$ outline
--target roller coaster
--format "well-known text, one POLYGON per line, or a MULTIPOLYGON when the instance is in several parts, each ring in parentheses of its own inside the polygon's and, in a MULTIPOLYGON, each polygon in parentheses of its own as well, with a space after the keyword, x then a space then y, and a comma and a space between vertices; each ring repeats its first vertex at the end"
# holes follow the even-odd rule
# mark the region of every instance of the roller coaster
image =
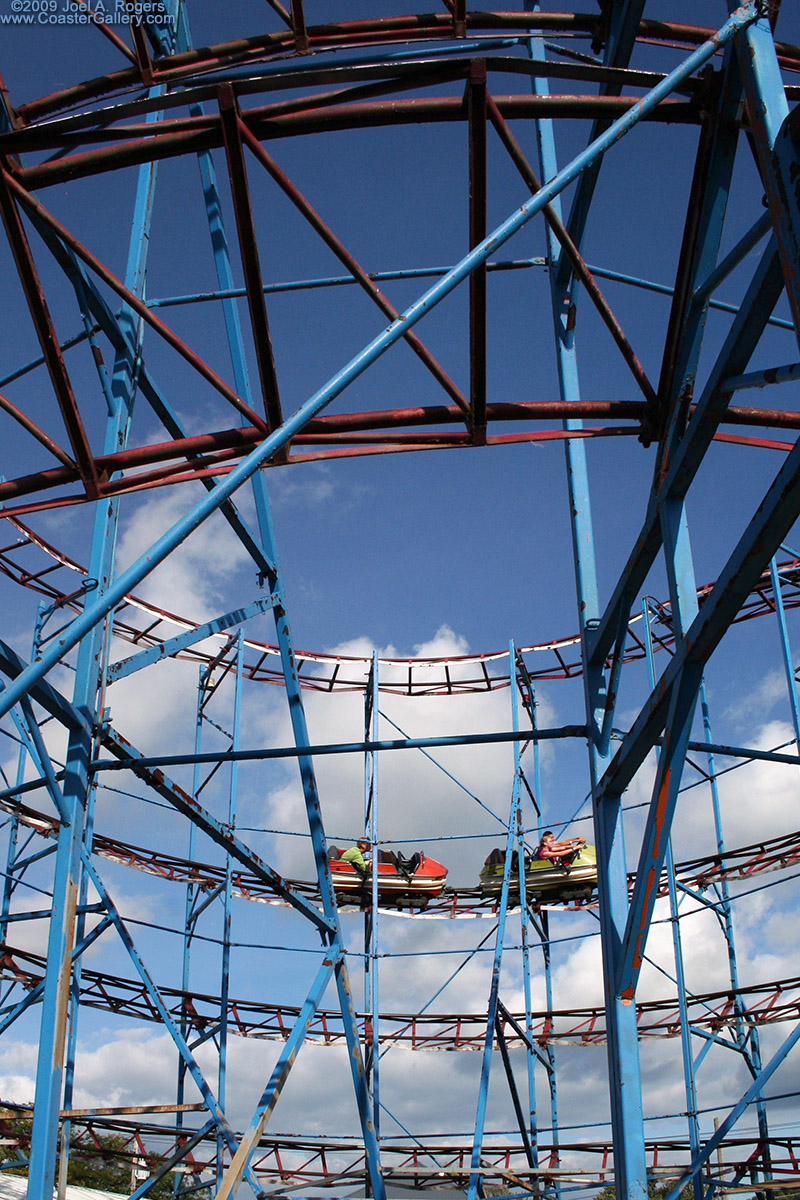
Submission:
POLYGON ((797 1063, 800 707, 790 633, 800 601, 798 404, 800 313, 800 16, 788 1, 581 0, 479 8, 464 0, 370 6, 355 0, 276 0, 222 6, 207 0, 0 0, 0 258, 4 311, 0 363, 0 743, 0 802, 5 852, 0 923, 0 1167, 26 1176, 29 1200, 65 1200, 71 1160, 99 1155, 129 1169, 131 1200, 165 1183, 179 1196, 534 1196, 551 1200, 613 1187, 620 1200, 785 1193, 800 1182, 797 1063), (348 504, 290 500, 331 479, 394 485, 418 525, 407 565, 385 529, 347 541, 348 504), (578 832, 597 847, 597 879, 578 899, 530 892, 524 865, 546 826, 578 832), (423 650, 435 575, 452 577, 446 612, 465 579, 486 649, 423 650), (419 848, 449 868, 441 894, 391 905, 378 890, 379 853, 419 848), (354 589, 399 561, 409 600, 369 611, 376 630, 400 614, 410 632, 365 647, 354 589), (329 848, 364 835, 372 867, 351 895, 334 890, 329 848), (180 556, 194 544, 214 588, 194 605, 180 586, 180 556), (334 634, 301 651, 320 594, 334 634), (496 890, 483 894, 479 868, 493 846, 504 851, 496 890), (444 495, 452 517, 449 562, 432 532, 444 495), (486 469, 493 503, 473 501, 486 469))

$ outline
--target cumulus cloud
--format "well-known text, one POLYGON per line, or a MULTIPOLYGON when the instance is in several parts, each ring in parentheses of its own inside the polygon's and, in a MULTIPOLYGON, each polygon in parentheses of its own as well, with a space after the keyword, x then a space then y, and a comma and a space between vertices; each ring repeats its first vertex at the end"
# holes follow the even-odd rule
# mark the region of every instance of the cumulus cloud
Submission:
MULTIPOLYGON (((508 744, 382 753, 378 763, 379 837, 404 848, 419 845, 448 866, 453 884, 474 884, 488 848, 501 841, 513 783, 513 751, 508 744)), ((471 920, 409 919, 380 913, 382 1005, 397 1012, 485 1013, 494 947, 493 917, 471 920)), ((431 1054, 393 1047, 381 1061, 387 1128, 409 1127, 447 1134, 469 1131, 474 1120, 481 1054, 431 1054)), ((95 1028, 82 1035, 76 1104, 162 1103, 174 1087, 176 1052, 168 1036, 152 1028, 95 1028)), ((308 826, 295 758, 242 769, 239 824, 286 833, 244 834, 265 856, 292 877, 312 878, 308 826)), ((109 695, 114 722, 144 749, 186 748, 192 741, 197 666, 167 662, 151 671, 144 705, 140 682, 115 684, 109 695)), ((270 1126, 278 1131, 357 1132, 355 1106, 344 1049, 307 1045, 298 1057, 270 1126)), ((381 693, 380 738, 455 736, 509 729, 511 693, 506 689, 474 696, 406 698, 381 693)), ((794 827, 796 769, 755 762, 719 781, 729 846, 751 840, 755 812, 760 836, 794 827)), ((554 1006, 565 1011, 603 1003, 599 926, 592 914, 551 913, 554 1006)), ((736 908, 737 935, 748 982, 780 978, 793 973, 794 908, 784 890, 781 901, 767 894, 736 908)), ((364 756, 360 753, 316 757, 315 766, 328 838, 353 839, 364 826, 364 756)), ((608 1120, 605 1049, 559 1045, 559 1107, 564 1123, 608 1120)), ((716 915, 694 902, 683 901, 683 952, 688 988, 696 993, 729 987, 727 952, 716 915)), ((232 1037, 229 1054, 229 1118, 237 1128, 246 1125, 281 1048, 278 1043, 232 1037)), ((365 735, 362 695, 306 692, 304 700, 311 744, 361 741, 365 735)), ((642 1067, 647 1112, 680 1111, 683 1086, 678 1044, 672 1039, 642 1045, 642 1067)), ((675 995, 672 933, 666 901, 659 902, 647 949, 638 998, 654 999, 675 995)), ((235 988, 272 1000, 277 991, 300 1002, 313 972, 306 963, 276 970, 274 951, 254 950, 255 970, 238 972, 235 988)), ((130 840, 183 854, 185 842, 164 838, 160 818, 125 797, 102 797, 98 818, 128 832, 130 840)), ((294 740, 284 696, 263 687, 258 702, 247 707, 243 744, 290 746, 294 740)), ((169 907, 145 879, 141 893, 114 878, 119 907, 131 918, 181 927, 183 886, 170 884, 169 907)), ((236 938, 291 947, 295 937, 287 911, 240 903, 235 911, 236 938)), ((709 805, 690 791, 680 798, 675 857, 694 855, 710 841, 709 805)), ((33 1045, 8 1039, 0 1061, 0 1088, 16 1099, 31 1098, 35 1065, 33 1045)), ((650 758, 626 793, 626 841, 634 863, 649 798, 656 765, 650 758)), ((522 1009, 524 995, 517 914, 508 921, 501 987, 502 1001, 513 1011, 522 1009)), ((363 914, 352 911, 342 914, 356 1007, 363 1007, 363 914)), ((418 658, 458 657, 470 651, 465 637, 444 624, 414 647, 418 658)), ((734 1055, 714 1052, 711 1095, 737 1096, 743 1070, 734 1055)), ((494 1129, 513 1128, 513 1113, 499 1062, 494 1062, 489 1117, 494 1129)), ((193 977, 193 987, 211 992, 218 985, 217 926, 201 925, 210 943, 193 951, 210 969, 193 977)), ((155 977, 175 979, 177 957, 133 928, 155 977)), ((197 586, 213 609, 218 579, 196 580, 200 562, 189 557, 177 586, 186 602, 197 586)), ((542 757, 556 818, 567 818, 555 750, 542 757)), ((533 944, 530 981, 534 1008, 545 1007, 542 956, 533 944)), ((787 725, 773 721, 755 730, 754 744, 768 748, 791 736, 787 725)), ((374 643, 362 636, 332 650, 370 660, 374 643)), ((208 1042, 196 1052, 210 1080, 216 1078, 216 1051, 208 1042)), ((205 788, 202 802, 224 812, 224 785, 205 788)), ((540 725, 555 723, 555 712, 545 691, 538 696, 540 725)), ((540 1111, 547 1112, 546 1080, 539 1073, 540 1111)), ((228 682, 217 696, 222 706, 231 704, 228 682)), ((110 940, 105 934, 92 967, 110 940)), ((140 553, 131 540, 126 553, 140 553)))
MULTIPOLYGON (((224 610, 225 597, 230 595, 231 580, 235 572, 251 561, 240 541, 230 535, 227 524, 219 514, 213 514, 137 586, 136 594, 161 608, 193 620, 205 620, 224 610)), ((143 501, 130 513, 119 539, 117 554, 118 568, 121 572, 147 552, 159 537, 176 523, 203 494, 199 488, 180 488, 154 494, 143 501)), ((254 567, 251 573, 253 596, 256 592, 254 567)))

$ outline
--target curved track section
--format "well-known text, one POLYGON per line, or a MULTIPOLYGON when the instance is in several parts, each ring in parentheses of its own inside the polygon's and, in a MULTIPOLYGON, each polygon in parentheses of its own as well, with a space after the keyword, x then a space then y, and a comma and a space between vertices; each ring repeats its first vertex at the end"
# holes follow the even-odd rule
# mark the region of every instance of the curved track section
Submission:
MULTIPOLYGON (((475 655, 454 656, 440 659, 380 659, 380 691, 407 696, 477 694, 509 686, 508 651, 490 651, 475 655)), ((15 583, 48 598, 55 610, 81 611, 87 588, 87 570, 19 521, 6 516, 7 528, 14 530, 15 540, 0 546, 0 572, 15 583), (77 589, 72 586, 78 577, 81 581, 77 589)), ((122 641, 143 649, 162 646, 178 631, 196 631, 200 626, 185 616, 171 613, 130 595, 114 614, 114 634, 122 641)), ((322 691, 363 691, 369 675, 371 660, 347 655, 327 655, 318 651, 297 651, 297 672, 302 687, 322 691)), ((575 678, 581 676, 580 636, 575 634, 517 648, 532 680, 575 678)), ((282 683, 279 647, 245 638, 247 678, 259 682, 282 683)), ((737 622, 775 614, 774 586, 767 570, 755 584, 737 616, 737 622)), ((778 564, 782 587, 782 603, 787 610, 800 606, 800 559, 784 559, 778 564)), ((659 619, 654 637, 657 648, 669 650, 674 642, 670 602, 652 602, 659 619)), ((643 619, 637 614, 628 625, 624 662, 644 659, 645 647, 638 630, 643 619)), ((212 662, 215 654, 201 645, 177 651, 173 656, 206 665, 212 662)), ((711 592, 711 583, 697 588, 698 605, 711 592)), ((226 638, 223 633, 209 635, 220 646, 226 638)))

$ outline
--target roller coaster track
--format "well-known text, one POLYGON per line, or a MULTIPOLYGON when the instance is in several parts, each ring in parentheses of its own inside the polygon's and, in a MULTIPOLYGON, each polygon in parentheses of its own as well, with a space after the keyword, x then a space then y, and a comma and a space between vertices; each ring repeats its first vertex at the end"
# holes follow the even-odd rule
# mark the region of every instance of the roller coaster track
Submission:
MULTIPOLYGON (((298 1186, 356 1187, 363 1182, 364 1151, 352 1141, 272 1134, 261 1136, 251 1164, 261 1183, 275 1196, 298 1186)), ((480 1171, 485 1181, 528 1187, 555 1181, 602 1185, 612 1181, 613 1148, 603 1140, 573 1144, 561 1141, 558 1147, 540 1143, 538 1168, 531 1168, 518 1145, 495 1139, 482 1150, 480 1171), (591 1165, 578 1168, 570 1164, 578 1157, 591 1165)), ((136 1111, 73 1110, 66 1114, 79 1138, 70 1156, 80 1157, 101 1137, 115 1136, 121 1144, 114 1152, 104 1151, 104 1156, 132 1166, 147 1162, 151 1168, 168 1156, 194 1132, 140 1119, 153 1110, 144 1108, 136 1121, 136 1111)), ((448 1186, 465 1187, 470 1173, 471 1145, 450 1137, 428 1148, 384 1138, 382 1145, 382 1166, 386 1183, 422 1190, 448 1186)), ((735 1187, 747 1173, 768 1163, 772 1178, 764 1191, 796 1184, 800 1171, 800 1138, 772 1137, 766 1143, 754 1137, 739 1136, 725 1139, 716 1162, 707 1164, 702 1180, 735 1187)), ((690 1157, 687 1138, 648 1138, 645 1145, 649 1175, 663 1181, 677 1178, 690 1157)), ((0 1136, 26 1154, 29 1144, 30 1110, 8 1106, 0 1117, 0 1136)), ((213 1171, 216 1153, 215 1135, 207 1133, 185 1157, 185 1169, 199 1180, 205 1171, 213 1171)), ((182 1108, 199 1109, 199 1104, 182 1108)))
MULTIPOLYGON (((433 695, 481 693, 509 686, 508 650, 473 655, 425 659, 380 659, 379 684, 383 692, 406 695, 433 695)), ((92 585, 85 569, 13 517, 4 518, 17 534, 13 541, 0 546, 0 572, 14 582, 46 597, 54 608, 81 612, 84 596, 92 585)), ((197 623, 130 595, 114 614, 114 632, 119 638, 142 649, 162 644, 177 632, 197 628, 197 623)), ((333 691, 364 690, 371 664, 371 659, 298 651, 296 664, 301 685, 310 690, 333 691)), ((521 648, 530 679, 565 679, 581 675, 579 633, 521 648)), ((283 684, 278 647, 245 638, 245 676, 252 681, 283 684)), ((765 571, 738 614, 737 623, 775 612, 770 575, 765 571)), ((793 558, 780 564, 784 608, 800 607, 800 559, 793 558)), ((638 615, 629 622, 625 661, 644 658, 644 643, 635 630, 642 618, 638 615)), ((673 643, 669 604, 657 605, 663 630, 654 637, 657 647, 669 648, 673 643)), ((208 665, 215 655, 200 643, 177 652, 176 657, 208 665)), ((701 605, 713 584, 698 587, 698 601, 701 605)))
MULTIPOLYGON (((690 1024, 724 1039, 732 1038, 736 1021, 750 1027, 800 1019, 800 977, 687 997, 690 1024)), ((415 1050, 482 1051, 487 1027, 485 1013, 427 1014, 381 1014, 380 1044, 415 1050)), ((143 982, 83 968, 81 980, 80 1004, 137 1020, 160 1022, 161 1018, 143 982)), ((576 1009, 533 1012, 532 1035, 538 1044, 600 1045, 606 1041, 604 1008, 590 1006, 576 1009)), ((228 1007, 228 1026, 233 1035, 281 1041, 289 1038, 300 1008, 245 999, 230 999, 228 1007)), ((159 989, 174 1021, 185 1024, 191 1036, 207 1036, 220 1022, 219 996, 164 987, 159 989)), ((0 949, 0 978, 32 993, 44 977, 45 958, 5 943, 0 949)), ((670 1037, 678 1035, 680 1018, 677 996, 636 1003, 640 1038, 670 1037)), ((341 1012, 320 1010, 311 1023, 307 1040, 319 1044, 345 1046, 341 1012)), ((503 1024, 508 1046, 523 1047, 524 1015, 505 1014, 503 1024)), ((361 1014, 360 1022, 368 1024, 369 1018, 361 1014)))
MULTIPOLYGON (((675 864, 675 879, 687 888, 702 891, 717 883, 749 880, 765 874, 790 868, 800 863, 800 830, 774 838, 675 864)), ((192 860, 160 851, 133 845, 97 833, 93 840, 93 851, 105 859, 165 880, 193 885, 202 891, 215 892, 225 880, 225 868, 221 865, 192 860)), ((483 896, 479 887, 471 885, 456 885, 445 888, 441 897, 430 899, 424 912, 414 915, 454 917, 471 914, 477 910, 494 911, 497 899, 483 896)), ((236 897, 260 903, 279 904, 285 903, 262 879, 245 871, 234 870, 232 876, 233 890, 236 897)), ((15 817, 25 826, 46 837, 54 836, 58 821, 17 801, 7 798, 0 801, 0 809, 15 817)), ((317 896, 317 885, 309 881, 289 879, 294 890, 311 897, 317 896)), ((667 894, 667 881, 665 877, 661 882, 659 896, 667 894)), ((631 887, 635 876, 631 874, 628 881, 631 887)))

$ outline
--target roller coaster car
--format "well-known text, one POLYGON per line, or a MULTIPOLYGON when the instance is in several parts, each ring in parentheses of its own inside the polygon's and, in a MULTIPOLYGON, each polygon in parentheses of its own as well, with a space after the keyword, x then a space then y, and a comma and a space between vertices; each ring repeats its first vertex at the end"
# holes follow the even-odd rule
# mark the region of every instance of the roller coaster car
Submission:
MULTIPOLYGON (((525 858, 525 880, 526 896, 540 900, 570 901, 590 899, 597 883, 596 853, 594 846, 585 844, 568 866, 557 866, 547 860, 525 858)), ((488 857, 480 874, 481 892, 486 896, 499 896, 502 888, 505 854, 504 850, 494 850, 488 857)), ((512 870, 510 886, 512 896, 519 900, 519 888, 516 862, 512 860, 512 870)))
MULTIPOLYGON (((408 858, 394 852, 378 851, 378 895, 379 903, 400 908, 424 908, 432 897, 441 896, 447 875, 447 868, 420 851, 408 858)), ((371 897, 372 879, 369 870, 365 876, 350 863, 341 860, 341 849, 330 845, 329 856, 333 886, 339 903, 355 903, 361 905, 371 897)))

